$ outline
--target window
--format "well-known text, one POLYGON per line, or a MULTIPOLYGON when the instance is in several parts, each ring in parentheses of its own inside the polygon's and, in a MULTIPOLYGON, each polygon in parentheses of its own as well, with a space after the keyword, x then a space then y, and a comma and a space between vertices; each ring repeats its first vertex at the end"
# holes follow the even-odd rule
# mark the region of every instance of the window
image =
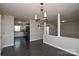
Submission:
POLYGON ((20 31, 20 26, 19 25, 15 25, 15 31, 20 31))

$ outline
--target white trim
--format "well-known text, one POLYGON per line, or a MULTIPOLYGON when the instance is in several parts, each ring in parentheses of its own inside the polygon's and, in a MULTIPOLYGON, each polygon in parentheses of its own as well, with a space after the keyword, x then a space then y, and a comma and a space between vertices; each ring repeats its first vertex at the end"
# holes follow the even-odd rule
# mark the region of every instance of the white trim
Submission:
POLYGON ((6 44, 8 45, 4 45, 3 44, 2 49, 6 47, 13 46, 15 45, 13 44, 6 44))
POLYGON ((32 42, 37 41, 42 39, 37 39, 35 40, 30 40, 30 42, 32 42))
POLYGON ((46 34, 46 22, 44 22, 44 34, 46 34))
POLYGON ((60 36, 60 13, 58 13, 58 22, 57 20, 58 26, 58 34, 57 32, 59 38, 60 36))
POLYGON ((57 48, 65 51, 75 55, 79 56, 79 54, 73 52, 68 50, 55 45, 45 42, 44 43, 57 48))
MULTIPOLYGON (((13 44, 6 44, 8 45, 4 45, 3 44, 2 49, 6 47, 13 46, 15 45, 13 44)), ((30 42, 32 42, 37 41, 42 39, 37 39, 39 40, 30 40, 30 42)))

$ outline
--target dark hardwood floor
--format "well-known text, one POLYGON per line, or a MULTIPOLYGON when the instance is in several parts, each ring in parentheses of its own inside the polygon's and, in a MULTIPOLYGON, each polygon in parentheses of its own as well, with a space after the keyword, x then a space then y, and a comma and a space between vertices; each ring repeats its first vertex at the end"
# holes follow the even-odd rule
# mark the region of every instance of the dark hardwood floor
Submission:
POLYGON ((15 45, 13 46, 8 47, 4 48, 3 47, 2 54, 0 55, 5 56, 76 56, 74 55, 69 53, 62 50, 56 48, 48 45, 42 42, 44 41, 42 40, 35 41, 30 43, 31 42, 25 42, 25 39, 23 38, 15 38, 15 45))

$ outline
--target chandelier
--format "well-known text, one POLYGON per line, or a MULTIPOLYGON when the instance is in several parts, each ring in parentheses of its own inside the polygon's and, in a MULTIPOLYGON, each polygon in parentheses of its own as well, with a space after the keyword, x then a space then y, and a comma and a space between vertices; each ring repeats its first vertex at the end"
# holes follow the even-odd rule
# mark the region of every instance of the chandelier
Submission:
POLYGON ((39 20, 36 14, 35 17, 35 21, 39 23, 38 26, 38 27, 42 27, 44 24, 44 22, 48 22, 46 10, 45 12, 44 7, 44 3, 40 3, 40 5, 41 17, 39 20))

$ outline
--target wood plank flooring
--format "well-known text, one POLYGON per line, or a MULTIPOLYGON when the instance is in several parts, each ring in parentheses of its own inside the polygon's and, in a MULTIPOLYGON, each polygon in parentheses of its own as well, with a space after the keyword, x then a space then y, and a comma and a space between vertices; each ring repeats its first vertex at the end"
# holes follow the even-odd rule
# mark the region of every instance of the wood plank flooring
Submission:
POLYGON ((76 56, 74 55, 64 51, 51 46, 44 43, 43 44, 43 40, 39 40, 29 43, 31 42, 27 42, 26 44, 25 39, 26 38, 15 38, 15 45, 13 46, 8 47, 4 48, 3 47, 2 54, 0 55, 5 56, 76 56))

